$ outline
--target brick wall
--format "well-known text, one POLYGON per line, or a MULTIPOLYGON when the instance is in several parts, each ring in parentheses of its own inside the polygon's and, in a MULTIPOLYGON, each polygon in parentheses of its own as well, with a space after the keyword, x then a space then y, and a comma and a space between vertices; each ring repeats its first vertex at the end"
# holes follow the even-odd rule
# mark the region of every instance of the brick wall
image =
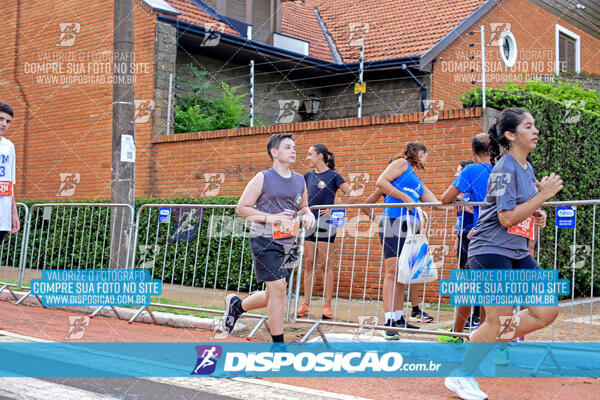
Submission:
MULTIPOLYGON (((7 136, 17 144, 18 175, 17 198, 55 200, 61 187, 60 174, 78 174, 80 181, 71 199, 110 198, 110 162, 112 119, 112 86, 108 80, 111 74, 100 69, 106 64, 96 59, 104 57, 112 51, 112 2, 97 3, 81 0, 65 0, 58 4, 50 0, 24 0, 19 2, 10 2, 3 9, 7 23, 0 26, 4 44, 0 49, 0 58, 7 61, 0 65, 0 83, 4 100, 13 105, 16 113, 13 125, 7 136), (78 24, 73 42, 57 46, 61 38, 61 24, 78 24), (100 70, 95 72, 68 69, 81 66, 100 70), (77 82, 78 78, 91 78, 101 82, 77 82), (56 64, 62 71, 51 70, 56 64)), ((168 73, 174 72, 173 31, 156 24, 156 15, 140 0, 135 0, 135 43, 137 74, 135 87, 137 100, 155 100, 157 109, 147 120, 136 125, 137 157, 136 194, 143 197, 152 193, 152 167, 151 133, 160 134, 166 130, 166 98, 168 73), (162 36, 157 40, 157 29, 162 36)), ((554 24, 559 23, 581 36, 581 69, 598 73, 600 68, 594 53, 600 43, 592 37, 525 0, 504 0, 473 27, 484 23, 489 36, 490 23, 509 22, 518 42, 519 49, 528 51, 523 61, 532 61, 537 51, 544 65, 554 62, 554 24)), ((448 70, 450 64, 465 59, 469 54, 467 44, 480 41, 477 34, 472 36, 463 35, 442 54, 433 69, 433 86, 429 98, 446 100, 445 109, 459 108, 458 95, 473 86, 467 83, 454 82, 468 75, 460 63, 458 72, 448 70)), ((396 91, 381 95, 379 88, 372 84, 373 101, 379 104, 395 104, 396 91)), ((406 87, 391 83, 407 101, 411 95, 417 96, 412 104, 417 108, 419 92, 402 79, 406 87)), ((334 100, 353 114, 335 114, 332 118, 353 115, 356 96, 334 100)), ((488 62, 499 63, 497 46, 488 46, 488 62)), ((365 107, 364 113, 408 111, 403 108, 391 110, 365 107)), ((182 192, 189 192, 198 179, 187 177, 182 192)), ((275 98, 258 96, 263 105, 276 106, 275 98)), ((246 136, 234 139, 236 145, 246 141, 246 136)), ((274 109, 268 109, 271 116, 278 112, 274 109)), ((369 91, 365 97, 365 103, 369 103, 369 91)), ((490 86, 499 85, 487 79, 490 86)), ((478 46, 471 51, 478 55, 478 46)), ((330 107, 325 101, 321 107, 330 107)), ((536 73, 552 72, 548 69, 536 73)))
MULTIPOLYGON (((419 173, 427 187, 439 197, 454 178, 454 172, 459 161, 470 157, 470 141, 481 130, 481 110, 448 110, 441 114, 437 123, 422 123, 420 113, 323 121, 185 134, 157 137, 153 139, 155 162, 152 179, 152 196, 159 197, 192 196, 201 197, 207 185, 205 174, 223 174, 219 195, 240 195, 248 181, 258 172, 272 166, 265 149, 269 135, 278 132, 294 132, 296 137, 297 163, 294 169, 302 174, 309 169, 305 160, 310 144, 324 143, 335 153, 337 169, 347 181, 352 175, 357 180, 353 184, 360 202, 375 189, 375 181, 386 166, 391 156, 402 150, 407 141, 421 141, 428 147, 429 157, 426 170, 419 173)), ((342 249, 342 264, 339 295, 348 297, 352 271, 354 271, 353 295, 361 297, 365 291, 368 297, 376 297, 379 289, 381 253, 376 226, 370 227, 366 221, 359 222, 360 237, 356 234, 357 210, 348 212, 347 234, 342 248, 339 234, 335 248, 342 249)), ((452 247, 452 229, 455 219, 450 212, 446 220, 445 212, 436 210, 432 215, 432 244, 437 246, 436 259, 441 260, 444 235, 447 246, 452 247)), ((437 301, 437 284, 428 285, 427 301, 437 301)), ((456 264, 456 258, 446 256, 446 269, 456 264)))
MULTIPOLYGON (((14 123, 6 136, 16 144, 18 180, 16 194, 18 199, 36 199, 59 200, 60 173, 79 174, 80 181, 71 199, 110 198, 112 107, 112 62, 111 57, 113 45, 113 7, 111 1, 93 2, 82 0, 66 0, 58 2, 50 0, 11 1, 3 5, 4 24, 0 25, 0 32, 4 42, 0 49, 0 80, 3 100, 11 104, 15 111, 14 123), (65 37, 60 24, 74 24, 74 38, 65 37)), ((135 94, 137 100, 154 100, 154 88, 155 14, 140 0, 134 2, 136 79, 135 94)), ((149 147, 152 125, 152 115, 149 120, 136 126, 138 155, 137 191, 147 192, 150 156, 149 147)))
POLYGON ((488 87, 503 87, 511 77, 516 84, 529 79, 531 75, 555 74, 555 23, 580 36, 581 59, 581 70, 592 73, 600 73, 600 63, 597 56, 600 40, 595 38, 526 0, 503 0, 469 29, 476 34, 470 35, 465 33, 440 54, 433 67, 433 86, 432 99, 444 100, 446 108, 451 109, 461 107, 458 96, 468 90, 481 85, 480 48, 480 26, 484 24, 486 39, 486 68, 487 76, 486 83, 488 87), (518 55, 517 62, 513 68, 506 68, 501 59, 498 46, 490 42, 492 38, 491 23, 511 23, 510 29, 517 41, 518 55), (475 60, 467 60, 471 55, 475 56, 475 60), (478 82, 474 85, 468 82, 473 80, 478 82), (475 47, 468 47, 470 43, 475 43, 475 47), (475 72, 470 72, 471 68, 475 68, 475 72))

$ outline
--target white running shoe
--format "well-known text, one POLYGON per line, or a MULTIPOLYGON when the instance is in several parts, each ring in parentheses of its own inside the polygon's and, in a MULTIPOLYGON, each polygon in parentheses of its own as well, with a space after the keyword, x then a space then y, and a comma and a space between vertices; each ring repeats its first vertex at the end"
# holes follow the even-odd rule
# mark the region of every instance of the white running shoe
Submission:
POLYGON ((480 390, 479 386, 474 377, 445 377, 445 384, 446 388, 455 393, 463 400, 487 400, 488 398, 487 394, 480 390))

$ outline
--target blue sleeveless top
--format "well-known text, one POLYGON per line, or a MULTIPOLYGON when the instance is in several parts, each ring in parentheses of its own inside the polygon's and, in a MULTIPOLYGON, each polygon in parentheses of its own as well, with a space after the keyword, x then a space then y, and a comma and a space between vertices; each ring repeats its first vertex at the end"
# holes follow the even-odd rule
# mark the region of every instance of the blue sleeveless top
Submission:
MULTIPOLYGON (((417 203, 424 192, 424 187, 422 181, 416 174, 409 163, 406 171, 392 182, 391 183, 396 189, 409 196, 412 200, 412 202, 417 203)), ((388 208, 390 207, 384 209, 383 218, 397 218, 401 217, 402 220, 407 220, 407 210, 403 207, 388 208)), ((403 201, 392 196, 386 194, 384 203, 388 204, 403 203, 403 201)), ((410 219, 418 221, 418 215, 416 209, 410 209, 409 213, 413 218, 410 219)))

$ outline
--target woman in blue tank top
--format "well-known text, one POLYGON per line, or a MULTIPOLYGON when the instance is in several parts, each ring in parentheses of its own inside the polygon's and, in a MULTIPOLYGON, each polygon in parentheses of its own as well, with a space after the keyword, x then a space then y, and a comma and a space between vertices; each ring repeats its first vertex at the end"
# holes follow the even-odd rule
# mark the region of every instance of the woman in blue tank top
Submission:
MULTIPOLYGON (((385 270, 383 288, 383 297, 386 326, 418 329, 418 327, 408 324, 403 315, 405 285, 395 282, 397 258, 403 247, 409 222, 418 230, 419 218, 416 209, 412 207, 389 207, 384 209, 381 221, 379 234, 384 254, 385 270)), ((435 196, 423 183, 416 173, 414 169, 424 169, 427 159, 427 150, 425 144, 414 142, 410 142, 403 153, 396 156, 377 180, 377 188, 385 195, 385 204, 429 202, 438 202, 435 196)), ((397 331, 384 331, 383 334, 386 339, 399 339, 397 331)), ((431 321, 430 316, 427 321, 431 321)))

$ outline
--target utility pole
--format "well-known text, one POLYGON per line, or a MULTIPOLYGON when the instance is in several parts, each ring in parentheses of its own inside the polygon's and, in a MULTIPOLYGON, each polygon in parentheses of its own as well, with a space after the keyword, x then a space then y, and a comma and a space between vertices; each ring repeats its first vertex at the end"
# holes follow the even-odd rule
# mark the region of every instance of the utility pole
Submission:
POLYGON ((251 60, 250 63, 250 127, 254 127, 254 116, 255 111, 254 106, 254 96, 255 86, 254 77, 255 79, 254 72, 254 60, 251 60))
MULTIPOLYGON (((362 88, 364 72, 364 44, 361 44, 360 52, 359 79, 359 83, 362 88)), ((363 91, 361 87, 361 89, 359 93, 358 108, 358 113, 357 117, 360 118, 362 117, 363 99, 363 91)))
MULTIPOLYGON (((111 184, 111 202, 134 205, 135 195, 135 134, 134 71, 132 67, 134 60, 134 36, 133 0, 114 0, 114 21, 113 29, 114 33, 113 48, 113 106, 111 184)), ((130 255, 130 240, 133 233, 129 222, 131 217, 128 211, 122 208, 111 208, 111 245, 110 268, 127 268, 130 255)))
POLYGON ((481 25, 480 29, 481 35, 480 33, 481 39, 481 67, 482 73, 481 71, 482 77, 482 109, 486 109, 486 74, 485 51, 485 32, 484 25, 481 25))

